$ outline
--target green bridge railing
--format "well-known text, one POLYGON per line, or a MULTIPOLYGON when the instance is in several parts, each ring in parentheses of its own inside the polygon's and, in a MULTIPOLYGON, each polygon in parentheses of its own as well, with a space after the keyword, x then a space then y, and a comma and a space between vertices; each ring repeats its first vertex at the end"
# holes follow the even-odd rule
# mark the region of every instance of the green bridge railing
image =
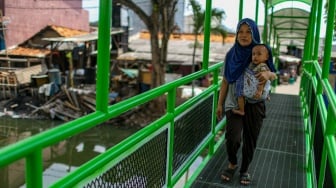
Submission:
MULTIPOLYGON (((175 108, 176 89, 180 86, 209 73, 214 73, 214 78, 218 77, 218 70, 222 67, 222 62, 211 67, 207 70, 203 70, 191 75, 160 87, 154 89, 109 107, 107 113, 95 112, 71 122, 66 123, 55 128, 26 139, 4 148, 0 149, 0 166, 3 167, 12 163, 22 158, 26 159, 26 186, 35 188, 42 187, 43 183, 42 175, 43 169, 42 150, 59 142, 82 132, 138 106, 154 99, 167 93, 167 113, 149 125, 110 149, 78 168, 74 171, 51 186, 52 187, 97 187, 97 185, 110 185, 118 182, 119 184, 140 172, 143 172, 149 165, 153 165, 149 172, 140 174, 147 179, 145 185, 152 187, 173 187, 198 157, 207 149, 208 151, 203 162, 205 163, 209 160, 216 149, 223 140, 223 138, 215 143, 215 137, 219 131, 223 128, 225 120, 218 124, 216 123, 215 112, 218 89, 218 81, 216 78, 213 85, 209 87, 203 92, 175 108), (106 173, 109 178, 103 177, 106 173), (107 178, 106 182, 101 181, 107 178)), ((132 183, 144 186, 141 180, 132 183)))
POLYGON ((336 130, 336 102, 335 91, 329 82, 329 79, 332 43, 334 34, 335 0, 329 1, 328 8, 327 22, 325 42, 323 52, 323 62, 318 62, 320 31, 320 27, 322 19, 322 1, 314 1, 309 22, 310 22, 305 43, 303 62, 303 71, 300 89, 300 95, 303 109, 304 121, 306 133, 306 137, 307 181, 311 187, 336 187, 336 142, 335 138, 336 130))
POLYGON ((335 93, 328 80, 329 79, 323 79, 321 67, 317 61, 311 61, 309 62, 305 62, 310 64, 308 69, 305 70, 301 81, 301 98, 303 109, 306 132, 307 164, 307 176, 308 182, 311 182, 313 187, 334 187, 336 184, 336 142, 335 138, 336 128, 336 100, 335 93))
MULTIPOLYGON (((113 105, 108 106, 108 97, 110 58, 110 34, 112 1, 100 1, 99 24, 96 112, 87 115, 3 148, 0 151, 0 168, 4 168, 20 160, 25 159, 25 170, 26 188, 38 188, 43 187, 43 149, 51 146, 90 129, 98 125, 162 96, 167 98, 166 113, 159 118, 113 147, 84 164, 52 184, 51 187, 119 187, 123 185, 131 187, 174 187, 184 174, 188 174, 188 170, 199 156, 203 157, 202 162, 186 181, 185 186, 189 187, 224 140, 223 134, 216 140, 218 134, 225 126, 225 119, 220 122, 216 122, 215 111, 217 103, 219 84, 219 73, 223 63, 221 62, 211 66, 208 65, 209 51, 211 0, 206 1, 206 12, 205 33, 202 70, 172 82, 113 105), (213 83, 200 94, 177 106, 176 102, 177 88, 209 74, 214 78, 213 83)), ((332 19, 328 23, 324 58, 322 70, 315 57, 308 57, 313 47, 318 48, 318 42, 313 43, 315 38, 307 38, 305 47, 304 69, 301 80, 300 95, 303 110, 307 152, 307 186, 312 187, 336 187, 336 146, 335 142, 336 122, 336 103, 335 94, 328 80, 328 71, 329 67, 333 25, 332 19)), ((335 1, 330 1, 328 17, 334 18, 335 1)), ((312 19, 309 36, 315 36, 313 30, 320 30, 312 19)))
POLYGON ((225 126, 225 119, 217 123, 215 114, 219 87, 219 73, 223 63, 221 62, 208 67, 210 36, 210 14, 211 6, 207 6, 207 12, 204 48, 204 61, 202 70, 172 82, 123 101, 111 106, 108 105, 108 96, 110 61, 109 43, 110 35, 111 1, 100 1, 100 17, 99 26, 97 84, 96 101, 96 111, 80 118, 5 147, 0 149, 0 169, 8 166, 22 159, 25 159, 25 172, 26 188, 38 188, 43 187, 43 153, 44 149, 90 129, 130 110, 162 96, 166 96, 167 101, 165 114, 144 128, 98 156, 94 158, 59 180, 52 183, 51 187, 119 187, 125 184, 132 187, 173 187, 186 172, 198 157, 202 155, 204 159, 196 171, 190 176, 186 186, 190 185, 210 159, 214 152, 224 140, 224 134, 215 142, 216 135, 225 126), (180 105, 176 107, 176 96, 177 88, 205 76, 212 75, 214 83, 198 95, 193 97, 180 105))

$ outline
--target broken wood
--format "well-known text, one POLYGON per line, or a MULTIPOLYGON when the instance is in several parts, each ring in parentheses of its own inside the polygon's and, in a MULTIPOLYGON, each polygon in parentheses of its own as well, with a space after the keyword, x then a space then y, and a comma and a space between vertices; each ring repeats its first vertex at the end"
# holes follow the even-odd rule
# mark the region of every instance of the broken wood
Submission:
POLYGON ((77 98, 77 94, 75 92, 71 91, 70 90, 70 95, 72 98, 76 107, 77 107, 78 109, 79 105, 77 98))
POLYGON ((75 105, 73 100, 72 99, 72 98, 69 93, 68 89, 64 86, 61 87, 63 92, 65 93, 71 104, 75 105))
POLYGON ((68 107, 76 111, 81 111, 81 109, 74 106, 70 103, 68 102, 70 101, 65 101, 64 104, 64 106, 68 107))
POLYGON ((80 99, 82 99, 87 102, 95 106, 96 104, 96 99, 94 98, 89 97, 89 96, 84 95, 80 97, 82 98, 80 99))
POLYGON ((95 106, 94 106, 87 102, 83 101, 82 104, 86 107, 93 111, 97 110, 96 109, 95 106))
POLYGON ((80 117, 81 116, 76 114, 74 115, 70 114, 72 113, 67 113, 63 110, 55 108, 53 109, 54 111, 55 112, 64 116, 68 117, 72 119, 76 119, 80 117))

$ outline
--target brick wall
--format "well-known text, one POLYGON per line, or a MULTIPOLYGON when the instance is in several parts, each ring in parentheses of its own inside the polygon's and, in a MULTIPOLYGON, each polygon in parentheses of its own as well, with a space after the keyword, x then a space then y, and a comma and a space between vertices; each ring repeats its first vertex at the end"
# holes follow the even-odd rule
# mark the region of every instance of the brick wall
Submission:
POLYGON ((57 25, 87 31, 89 31, 89 15, 87 11, 82 9, 82 0, 14 0, 5 0, 5 16, 9 17, 10 22, 7 26, 6 37, 6 43, 8 47, 21 43, 27 39, 35 34, 47 25, 57 25))

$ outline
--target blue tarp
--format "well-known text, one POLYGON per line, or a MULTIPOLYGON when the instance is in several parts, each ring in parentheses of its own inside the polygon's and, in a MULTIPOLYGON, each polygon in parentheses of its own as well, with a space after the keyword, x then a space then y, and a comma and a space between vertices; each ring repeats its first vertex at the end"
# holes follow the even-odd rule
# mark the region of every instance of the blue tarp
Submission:
POLYGON ((5 44, 4 35, 3 37, 3 33, 4 32, 0 31, 0 50, 2 50, 6 48, 5 44))

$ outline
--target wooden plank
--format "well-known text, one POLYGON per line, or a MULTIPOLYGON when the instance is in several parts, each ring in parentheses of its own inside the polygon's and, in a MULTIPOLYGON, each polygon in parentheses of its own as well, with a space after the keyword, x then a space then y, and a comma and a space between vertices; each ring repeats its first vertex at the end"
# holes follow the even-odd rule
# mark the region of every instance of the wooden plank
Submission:
POLYGON ((84 101, 83 100, 82 104, 93 111, 97 111, 96 110, 95 106, 92 105, 84 101))
POLYGON ((75 105, 74 101, 73 101, 71 96, 70 96, 69 92, 65 86, 64 85, 61 87, 63 91, 66 95, 72 105, 75 105))
POLYGON ((18 69, 14 70, 14 72, 17 78, 19 84, 24 84, 31 83, 31 76, 34 75, 38 74, 42 72, 42 65, 35 65, 37 66, 26 67, 28 68, 18 69))
POLYGON ((71 108, 73 110, 77 111, 81 111, 81 109, 72 105, 72 104, 68 102, 70 101, 65 101, 64 104, 64 106, 71 108))
POLYGON ((64 116, 69 117, 73 119, 76 119, 80 117, 81 116, 75 113, 74 115, 71 113, 67 113, 66 110, 62 109, 55 108, 53 109, 54 111, 55 112, 64 116))
POLYGON ((96 100, 88 96, 84 95, 82 95, 81 98, 82 99, 87 102, 95 106, 96 106, 96 100))
POLYGON ((70 91, 70 95, 72 98, 74 102, 76 107, 79 108, 79 102, 78 101, 76 92, 72 91, 70 91))

